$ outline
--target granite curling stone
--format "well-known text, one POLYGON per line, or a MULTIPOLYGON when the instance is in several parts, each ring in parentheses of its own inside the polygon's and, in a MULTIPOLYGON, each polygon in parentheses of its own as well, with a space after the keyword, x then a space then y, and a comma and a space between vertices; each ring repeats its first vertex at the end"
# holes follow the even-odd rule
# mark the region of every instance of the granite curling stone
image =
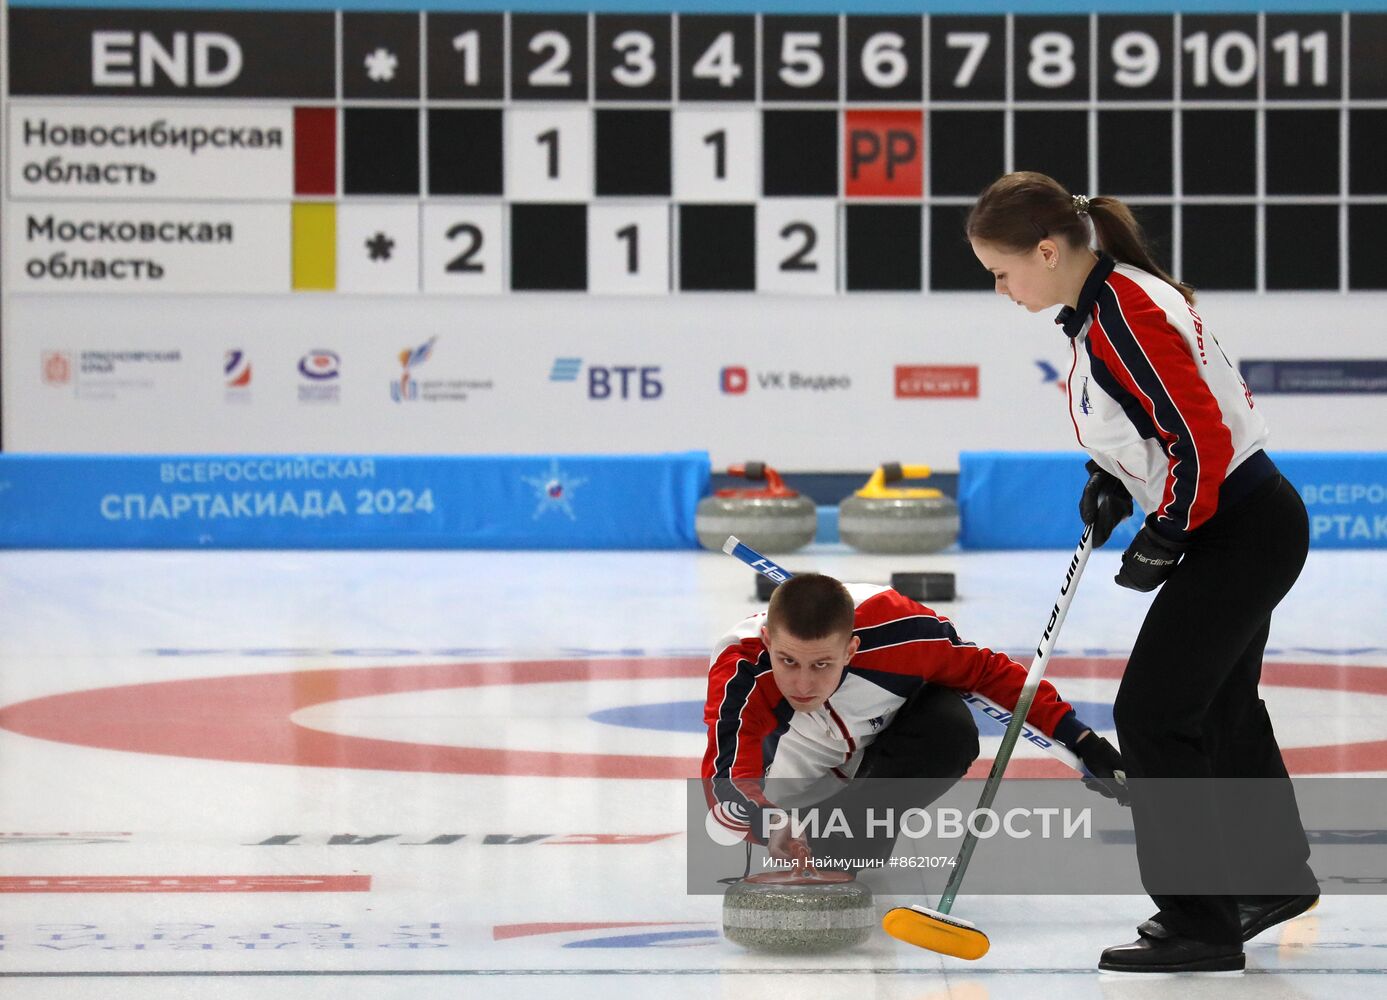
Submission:
POLYGON ((885 484, 904 478, 927 478, 931 471, 925 466, 902 466, 894 462, 879 467, 864 487, 842 501, 839 506, 838 528, 841 540, 862 552, 890 554, 918 554, 936 552, 946 548, 957 540, 961 528, 958 503, 935 488, 892 488, 885 484))
POLYGON ((722 489, 700 501, 696 509, 695 528, 700 544, 707 549, 720 551, 729 535, 734 535, 751 547, 765 553, 784 553, 802 548, 814 539, 817 529, 817 508, 812 500, 785 486, 776 470, 758 461, 729 467, 728 474, 766 482, 765 488, 722 489))
POLYGON ((866 942, 877 922, 871 890, 845 873, 837 872, 843 878, 831 881, 820 878, 785 881, 762 881, 763 876, 753 876, 732 885, 725 893, 723 907, 723 931, 728 940, 754 951, 786 954, 823 953, 845 949, 866 942))

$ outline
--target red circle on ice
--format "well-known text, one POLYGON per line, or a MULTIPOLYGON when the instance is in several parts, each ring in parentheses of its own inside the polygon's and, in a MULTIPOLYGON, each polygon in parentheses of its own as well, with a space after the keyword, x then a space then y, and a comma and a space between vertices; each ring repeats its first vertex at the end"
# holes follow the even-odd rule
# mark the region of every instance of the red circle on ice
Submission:
MULTIPOLYGON (((456 774, 645 779, 696 778, 700 769, 698 759, 634 754, 586 754, 409 743, 326 732, 297 725, 290 716, 303 708, 348 699, 418 691, 540 683, 617 681, 706 677, 707 661, 702 658, 633 658, 584 660, 480 662, 305 671, 154 682, 58 694, 0 708, 0 728, 36 738, 101 749, 236 762, 456 774)), ((1387 696, 1387 671, 1380 667, 1268 662, 1263 666, 1263 685, 1387 696)), ((1387 739, 1282 749, 1289 772, 1300 775, 1387 770, 1387 739)), ((1047 677, 1117 680, 1126 661, 1108 658, 1057 658, 1048 666, 1047 677)), ((1012 761, 1007 775, 1022 778, 1064 777, 1072 773, 1055 760, 1025 758, 1012 761)), ((986 776, 991 760, 978 760, 968 776, 986 776)))

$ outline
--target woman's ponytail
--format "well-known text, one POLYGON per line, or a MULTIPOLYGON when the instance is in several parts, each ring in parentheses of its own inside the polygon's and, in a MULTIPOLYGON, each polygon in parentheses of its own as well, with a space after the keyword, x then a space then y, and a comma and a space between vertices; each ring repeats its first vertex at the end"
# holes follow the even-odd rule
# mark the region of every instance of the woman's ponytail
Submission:
POLYGON ((1190 305, 1195 302, 1195 294, 1191 287, 1178 281, 1164 270, 1152 257, 1140 226, 1127 205, 1115 197, 1097 196, 1088 200, 1087 211, 1093 224, 1097 246, 1116 260, 1129 264, 1160 278, 1177 289, 1190 305))

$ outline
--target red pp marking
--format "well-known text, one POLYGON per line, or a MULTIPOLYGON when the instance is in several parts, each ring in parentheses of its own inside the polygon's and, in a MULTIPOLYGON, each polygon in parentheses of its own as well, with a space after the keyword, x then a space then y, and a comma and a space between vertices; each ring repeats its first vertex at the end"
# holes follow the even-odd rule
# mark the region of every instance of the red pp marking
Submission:
POLYGON ((923 188, 923 113, 918 111, 882 110, 852 110, 844 113, 844 130, 845 134, 844 193, 848 196, 907 198, 921 198, 923 188))

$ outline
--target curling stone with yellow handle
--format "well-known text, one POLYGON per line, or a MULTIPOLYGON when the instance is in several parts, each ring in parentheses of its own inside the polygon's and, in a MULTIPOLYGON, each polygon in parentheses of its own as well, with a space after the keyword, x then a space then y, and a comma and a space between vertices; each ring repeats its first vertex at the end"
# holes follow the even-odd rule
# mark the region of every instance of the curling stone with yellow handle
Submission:
POLYGON ((887 463, 877 469, 863 487, 839 503, 839 536, 847 544, 863 552, 893 554, 918 554, 936 552, 946 548, 957 540, 960 529, 959 509, 955 501, 936 488, 896 487, 887 485, 905 479, 925 479, 932 473, 928 466, 887 463))

